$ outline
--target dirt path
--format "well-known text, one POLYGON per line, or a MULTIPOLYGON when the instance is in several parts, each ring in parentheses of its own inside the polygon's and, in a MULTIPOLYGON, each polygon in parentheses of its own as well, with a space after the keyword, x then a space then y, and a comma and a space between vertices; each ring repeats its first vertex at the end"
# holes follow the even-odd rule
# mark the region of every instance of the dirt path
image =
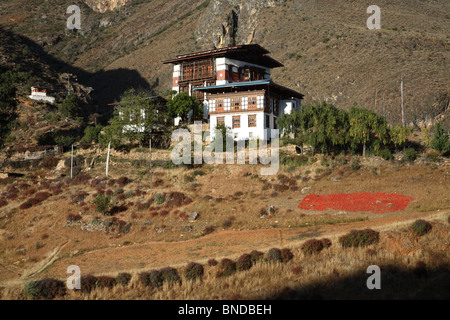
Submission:
POLYGON ((184 265, 190 261, 205 262, 212 258, 219 259, 223 257, 235 258, 243 253, 253 250, 265 251, 272 247, 298 247, 305 239, 313 237, 336 237, 350 230, 370 227, 379 230, 388 229, 408 223, 418 218, 437 219, 441 217, 442 211, 434 211, 384 217, 372 220, 345 224, 283 229, 270 229, 235 231, 230 230, 217 232, 197 239, 175 242, 151 242, 120 247, 99 249, 71 257, 66 256, 57 260, 50 266, 46 263, 47 268, 39 277, 49 276, 65 278, 68 265, 76 265, 80 267, 82 274, 108 274, 115 275, 119 272, 134 272, 156 268, 164 267, 169 265, 175 267, 184 265))

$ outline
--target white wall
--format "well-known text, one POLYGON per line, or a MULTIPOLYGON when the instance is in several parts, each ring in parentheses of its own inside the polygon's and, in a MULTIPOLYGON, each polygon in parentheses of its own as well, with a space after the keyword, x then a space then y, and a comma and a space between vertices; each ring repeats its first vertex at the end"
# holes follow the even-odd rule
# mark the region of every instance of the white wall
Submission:
POLYGON ((46 101, 52 104, 55 100, 55 98, 50 96, 42 95, 38 95, 34 94, 29 96, 30 99, 38 101, 46 101))
POLYGON ((280 103, 280 115, 283 113, 289 114, 295 109, 300 110, 301 106, 301 100, 299 99, 290 99, 288 100, 281 100, 280 103))

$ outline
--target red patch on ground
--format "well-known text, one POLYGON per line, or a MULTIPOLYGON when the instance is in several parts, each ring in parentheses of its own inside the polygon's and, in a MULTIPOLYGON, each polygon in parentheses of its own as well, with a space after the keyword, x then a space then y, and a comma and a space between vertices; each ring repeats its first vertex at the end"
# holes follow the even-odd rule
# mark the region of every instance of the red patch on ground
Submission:
POLYGON ((400 194, 386 193, 351 193, 347 194, 344 193, 340 194, 330 194, 320 195, 314 194, 306 196, 299 205, 298 208, 307 210, 324 211, 329 209, 336 210, 343 210, 351 212, 363 212, 384 213, 393 212, 405 209, 414 198, 400 194))

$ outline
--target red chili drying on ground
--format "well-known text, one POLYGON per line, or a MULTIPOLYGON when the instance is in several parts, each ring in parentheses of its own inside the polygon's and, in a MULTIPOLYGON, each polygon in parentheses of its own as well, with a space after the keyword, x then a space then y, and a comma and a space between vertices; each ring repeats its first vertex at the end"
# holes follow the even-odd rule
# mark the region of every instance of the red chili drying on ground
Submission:
POLYGON ((362 193, 353 193, 347 194, 343 193, 339 194, 330 194, 320 195, 314 194, 306 196, 299 205, 298 208, 307 210, 324 211, 329 209, 336 210, 343 210, 351 212, 365 212, 382 213, 393 212, 405 209, 414 198, 400 194, 390 193, 370 193, 364 192, 362 193))

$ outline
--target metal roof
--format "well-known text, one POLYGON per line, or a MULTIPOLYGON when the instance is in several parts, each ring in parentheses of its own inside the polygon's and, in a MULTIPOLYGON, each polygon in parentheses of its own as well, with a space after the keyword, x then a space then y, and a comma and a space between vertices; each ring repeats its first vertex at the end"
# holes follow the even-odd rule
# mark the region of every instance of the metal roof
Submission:
POLYGON ((270 68, 281 67, 284 65, 269 56, 265 55, 270 52, 269 51, 257 44, 249 44, 247 45, 240 45, 221 48, 192 53, 181 55, 179 55, 174 59, 163 61, 163 64, 167 64, 170 63, 175 64, 180 62, 199 59, 207 57, 215 57, 226 56, 231 58, 237 60, 245 61, 265 66, 270 68))
POLYGON ((193 88, 194 91, 199 90, 197 91, 202 91, 206 92, 211 91, 218 91, 221 89, 228 89, 228 90, 236 88, 243 88, 253 86, 269 86, 273 90, 278 91, 284 94, 302 99, 304 95, 296 91, 280 85, 274 83, 272 80, 268 79, 269 80, 257 80, 253 81, 235 82, 230 83, 223 85, 210 86, 206 87, 193 88))

